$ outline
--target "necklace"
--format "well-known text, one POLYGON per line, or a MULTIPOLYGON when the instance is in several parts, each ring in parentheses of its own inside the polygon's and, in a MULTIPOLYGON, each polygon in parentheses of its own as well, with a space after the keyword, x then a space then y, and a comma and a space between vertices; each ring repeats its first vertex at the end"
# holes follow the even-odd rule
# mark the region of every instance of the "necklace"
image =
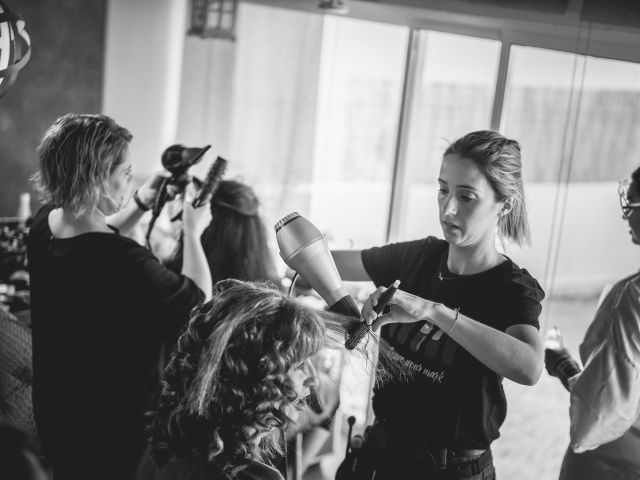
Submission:
POLYGON ((438 270, 438 278, 440 281, 449 280, 455 280, 461 277, 460 275, 456 275, 449 272, 448 268, 446 264, 447 258, 446 254, 441 257, 441 259, 438 270), (450 274, 447 274, 448 271, 450 274))
POLYGON ((438 273, 438 277, 440 281, 449 280, 455 280, 461 277, 459 276, 444 276, 442 272, 440 270, 438 273))

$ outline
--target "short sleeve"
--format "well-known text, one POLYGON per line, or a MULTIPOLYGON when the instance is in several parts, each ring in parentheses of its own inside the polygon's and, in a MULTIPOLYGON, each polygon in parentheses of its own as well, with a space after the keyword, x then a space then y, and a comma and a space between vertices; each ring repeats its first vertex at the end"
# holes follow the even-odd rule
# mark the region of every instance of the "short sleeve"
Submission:
POLYGON ((570 413, 571 425, 571 448, 578 454, 618 439, 635 423, 640 414, 640 304, 637 289, 630 284, 623 292, 618 301, 604 302, 609 308, 600 308, 594 323, 606 322, 605 335, 586 360, 584 368, 572 384, 570 413))
POLYGON ((512 325, 523 324, 531 325, 540 330, 539 318, 542 308, 541 303, 545 295, 544 291, 535 278, 530 275, 526 269, 519 269, 514 274, 507 289, 505 289, 505 297, 507 309, 504 315, 504 320, 503 331, 512 325))
POLYGON ((402 279, 405 272, 412 269, 419 262, 432 251, 437 248, 438 239, 434 237, 429 237, 424 239, 406 242, 394 243, 378 247, 362 250, 361 255, 363 265, 367 273, 376 286, 387 286, 397 279, 402 279))

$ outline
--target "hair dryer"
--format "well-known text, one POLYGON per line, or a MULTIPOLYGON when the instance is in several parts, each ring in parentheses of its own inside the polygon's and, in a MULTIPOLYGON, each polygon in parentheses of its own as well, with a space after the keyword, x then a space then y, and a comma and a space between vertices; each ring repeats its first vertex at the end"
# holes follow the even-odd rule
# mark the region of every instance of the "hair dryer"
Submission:
POLYGON ((159 215, 167 200, 168 196, 167 186, 171 184, 178 185, 183 189, 186 184, 185 178, 189 168, 199 162, 204 154, 208 151, 211 145, 208 145, 203 148, 189 148, 178 144, 168 147, 163 153, 161 159, 163 167, 171 173, 171 177, 165 178, 161 182, 158 188, 158 193, 152 207, 152 215, 148 227, 146 237, 147 247, 151 250, 150 239, 151 232, 159 215))
MULTIPOLYGON (((197 177, 193 177, 192 180, 200 189, 197 197, 193 200, 192 204, 194 208, 199 208, 205 203, 211 201, 221 183, 227 167, 228 161, 222 157, 218 156, 210 168, 203 183, 197 177)), ((183 212, 181 209, 175 216, 171 218, 171 222, 181 219, 183 212)))
POLYGON ((325 237, 311 222, 304 218, 296 211, 287 215, 275 224, 276 237, 281 256, 287 265, 301 275, 327 303, 331 311, 349 316, 360 317, 360 312, 353 299, 345 289, 331 254, 325 237))

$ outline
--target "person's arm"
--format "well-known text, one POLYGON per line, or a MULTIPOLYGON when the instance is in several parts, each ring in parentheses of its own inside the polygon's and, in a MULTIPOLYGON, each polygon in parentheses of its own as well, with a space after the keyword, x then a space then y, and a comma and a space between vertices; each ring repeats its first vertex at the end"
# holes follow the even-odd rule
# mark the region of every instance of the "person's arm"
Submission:
MULTIPOLYGON (((140 201, 146 209, 143 210, 133 198, 128 203, 123 209, 107 218, 107 223, 112 226, 118 229, 120 233, 124 234, 131 230, 145 213, 152 208, 154 202, 158 194, 158 189, 163 179, 172 175, 167 171, 162 171, 153 175, 137 189, 137 194, 140 201)), ((170 198, 172 198, 175 191, 170 191, 170 198)))
POLYGON ((333 250, 331 252, 340 276, 343 281, 371 281, 371 279, 367 273, 363 264, 360 250, 333 250))
POLYGON ((195 189, 192 184, 188 184, 183 203, 183 259, 182 274, 191 278, 204 293, 206 302, 212 298, 213 290, 212 277, 204 250, 202 246, 201 239, 202 233, 211 221, 211 214, 209 202, 208 202, 197 208, 193 208, 192 202, 195 197, 195 189))
POLYGON ((606 322, 609 327, 598 348, 594 350, 585 362, 584 369, 580 374, 570 379, 570 446, 574 452, 581 453, 618 439, 634 424, 640 414, 640 306, 637 292, 631 292, 634 288, 630 285, 617 302, 611 302, 612 309, 601 308, 597 314, 606 316, 606 322))
MULTIPOLYGON (((513 324, 503 332, 474 320, 451 309, 442 304, 432 302, 399 290, 391 300, 392 305, 390 313, 378 318, 375 325, 376 329, 387 323, 412 323, 423 319, 440 329, 483 364, 496 373, 515 382, 525 385, 535 385, 542 373, 544 352, 542 339, 538 331, 534 326, 526 324, 513 324)), ((371 306, 376 304, 379 296, 385 289, 380 287, 367 301, 363 309, 363 317, 369 324, 376 318, 371 306)))

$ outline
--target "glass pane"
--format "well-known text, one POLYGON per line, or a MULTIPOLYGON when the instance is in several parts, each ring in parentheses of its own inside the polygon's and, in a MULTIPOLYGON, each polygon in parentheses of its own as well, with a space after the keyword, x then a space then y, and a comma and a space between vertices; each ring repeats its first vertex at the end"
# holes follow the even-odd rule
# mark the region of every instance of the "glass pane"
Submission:
POLYGON ((410 106, 411 112, 406 167, 403 185, 398 191, 399 203, 396 211, 399 216, 399 239, 413 239, 431 235, 442 235, 437 212, 436 185, 442 154, 449 142, 471 131, 489 128, 499 59, 500 43, 496 41, 443 33, 422 31, 419 35, 418 67, 414 100, 410 106))
POLYGON ((408 32, 406 28, 328 16, 324 25, 315 144, 309 215, 321 226, 336 248, 362 248, 384 242, 386 233, 394 156, 399 115, 408 32))
POLYGON ((232 159, 244 177, 259 189, 268 218, 274 221, 296 209, 324 231, 335 248, 363 248, 383 241, 387 223, 390 186, 408 32, 407 28, 327 16, 313 15, 242 3, 240 7, 234 98, 232 159))
POLYGON ((617 179, 628 176, 640 156, 640 65, 527 47, 513 47, 512 51, 503 118, 505 135, 518 140, 522 146, 525 184, 534 247, 526 249, 510 248, 510 255, 559 294, 568 291, 597 296, 605 283, 630 270, 629 258, 638 258, 638 254, 628 241, 625 225, 621 222, 617 194, 617 179), (553 226, 554 211, 558 214, 553 226))
POLYGON ((229 151, 230 168, 256 190, 264 208, 264 216, 269 230, 282 216, 297 210, 308 217, 314 158, 315 122, 324 18, 320 16, 241 2, 239 6, 237 33, 233 64, 234 71, 232 88, 230 141, 229 151))
MULTIPOLYGON (((640 253, 631 243, 628 227, 622 220, 617 194, 617 179, 628 175, 637 166, 640 155, 640 65, 624 62, 527 47, 512 46, 503 116, 503 130, 506 135, 519 141, 522 147, 525 185, 533 244, 531 248, 519 249, 509 245, 508 253, 517 263, 526 268, 538 279, 547 293, 541 320, 544 327, 559 326, 566 345, 578 359, 578 347, 595 313, 600 295, 606 284, 618 280, 637 269, 640 253)), ((565 449, 569 441, 568 396, 557 380, 544 373, 534 389, 505 382, 510 411, 494 451, 498 471, 506 478, 557 478, 565 449), (521 467, 525 462, 539 466, 530 476, 524 476, 521 467)))

